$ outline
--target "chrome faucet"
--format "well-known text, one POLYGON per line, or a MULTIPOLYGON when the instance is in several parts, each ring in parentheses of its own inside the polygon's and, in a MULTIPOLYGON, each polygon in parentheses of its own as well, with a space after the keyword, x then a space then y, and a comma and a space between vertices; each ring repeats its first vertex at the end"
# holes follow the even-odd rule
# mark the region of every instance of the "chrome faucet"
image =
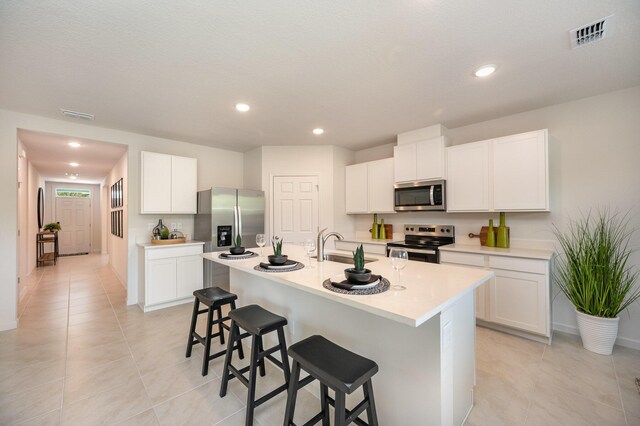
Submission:
POLYGON ((344 238, 340 233, 336 232, 331 232, 325 235, 324 236, 324 232, 329 228, 325 228, 318 232, 317 241, 317 262, 324 262, 324 247, 326 242, 329 237, 334 236, 339 240, 343 240, 344 238))

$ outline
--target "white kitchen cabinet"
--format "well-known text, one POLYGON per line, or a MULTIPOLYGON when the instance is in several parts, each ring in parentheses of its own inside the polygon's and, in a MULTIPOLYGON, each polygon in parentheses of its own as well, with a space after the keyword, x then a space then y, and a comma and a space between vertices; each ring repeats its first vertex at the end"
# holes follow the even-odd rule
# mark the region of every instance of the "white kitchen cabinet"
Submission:
POLYGON ((151 244, 139 244, 141 257, 143 261, 140 268, 139 285, 139 304, 146 312, 192 301, 192 294, 194 290, 203 288, 203 259, 201 255, 204 243, 194 242, 192 243, 159 246, 151 244))
POLYGON ((197 159, 142 151, 141 156, 141 214, 157 213, 172 214, 195 214, 197 206, 197 159))
POLYGON ((432 139, 411 143, 401 144, 394 147, 394 174, 396 183, 428 180, 445 179, 445 144, 446 142, 444 136, 432 139))
POLYGON ((549 343, 551 338, 550 265, 550 260, 538 259, 532 259, 504 256, 475 254, 441 251, 441 263, 483 268, 495 271, 495 277, 482 287, 476 289, 476 318, 480 320, 479 324, 528 337, 532 337, 549 343))
POLYGON ((368 213, 368 195, 369 191, 368 176, 368 167, 367 163, 354 164, 346 167, 345 173, 346 189, 346 197, 345 204, 347 213, 368 213))
POLYGON ((446 184, 447 211, 452 212, 479 211, 486 211, 490 210, 489 189, 489 141, 478 142, 459 145, 447 148, 447 164, 448 178, 446 184))
POLYGON ((515 211, 519 210, 528 211, 539 210, 544 211, 549 209, 548 184, 548 141, 547 129, 539 131, 532 132, 495 139, 492 143, 493 177, 493 209, 497 211, 515 211))
POLYGON ((393 168, 393 158, 379 160, 347 166, 345 171, 346 193, 346 198, 345 205, 347 214, 368 213, 395 213, 394 206, 393 168))
POLYGON ((450 147, 446 148, 447 168, 447 212, 499 211, 549 211, 548 146, 548 131, 544 129, 536 131, 450 147))

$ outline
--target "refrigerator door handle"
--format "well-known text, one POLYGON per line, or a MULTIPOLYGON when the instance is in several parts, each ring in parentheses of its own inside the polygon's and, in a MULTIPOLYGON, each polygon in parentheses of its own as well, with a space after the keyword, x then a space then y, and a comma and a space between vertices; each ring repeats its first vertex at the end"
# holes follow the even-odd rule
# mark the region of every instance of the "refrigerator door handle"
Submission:
POLYGON ((239 205, 237 208, 238 227, 238 231, 237 235, 243 235, 242 228, 242 215, 241 208, 239 205))
POLYGON ((238 217, 237 206, 235 206, 233 207, 234 217, 234 228, 235 234, 232 233, 231 237, 232 241, 232 245, 234 245, 235 241, 235 236, 238 235, 238 217))

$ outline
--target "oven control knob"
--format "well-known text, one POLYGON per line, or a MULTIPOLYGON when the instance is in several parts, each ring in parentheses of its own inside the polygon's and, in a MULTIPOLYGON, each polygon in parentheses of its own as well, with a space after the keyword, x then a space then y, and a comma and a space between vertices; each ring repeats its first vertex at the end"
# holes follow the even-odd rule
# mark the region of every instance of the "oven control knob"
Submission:
POLYGON ((446 232, 449 233, 450 231, 450 229, 446 229, 446 232))
POLYGON ((444 232, 444 229, 441 229, 440 232, 444 232))

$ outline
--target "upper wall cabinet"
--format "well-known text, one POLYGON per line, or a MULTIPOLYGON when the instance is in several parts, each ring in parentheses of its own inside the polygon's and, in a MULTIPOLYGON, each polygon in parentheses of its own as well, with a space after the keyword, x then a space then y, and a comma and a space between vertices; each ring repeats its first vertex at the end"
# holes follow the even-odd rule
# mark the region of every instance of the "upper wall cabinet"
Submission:
POLYGON ((197 159, 142 151, 141 156, 141 214, 150 213, 156 214, 160 213, 177 214, 195 214, 197 207, 197 159))
POLYGON ((447 186, 448 212, 483 211, 549 211, 548 146, 548 131, 544 129, 485 141, 459 145, 447 148, 447 167, 448 175, 447 186))
POLYGON ((393 158, 386 159, 346 166, 345 176, 346 188, 346 213, 350 214, 363 213, 395 213, 394 206, 394 189, 393 185, 394 169, 393 158))
POLYGON ((400 144, 394 147, 394 180, 396 183, 426 180, 445 179, 445 137, 441 136, 433 139, 411 143, 400 144))

